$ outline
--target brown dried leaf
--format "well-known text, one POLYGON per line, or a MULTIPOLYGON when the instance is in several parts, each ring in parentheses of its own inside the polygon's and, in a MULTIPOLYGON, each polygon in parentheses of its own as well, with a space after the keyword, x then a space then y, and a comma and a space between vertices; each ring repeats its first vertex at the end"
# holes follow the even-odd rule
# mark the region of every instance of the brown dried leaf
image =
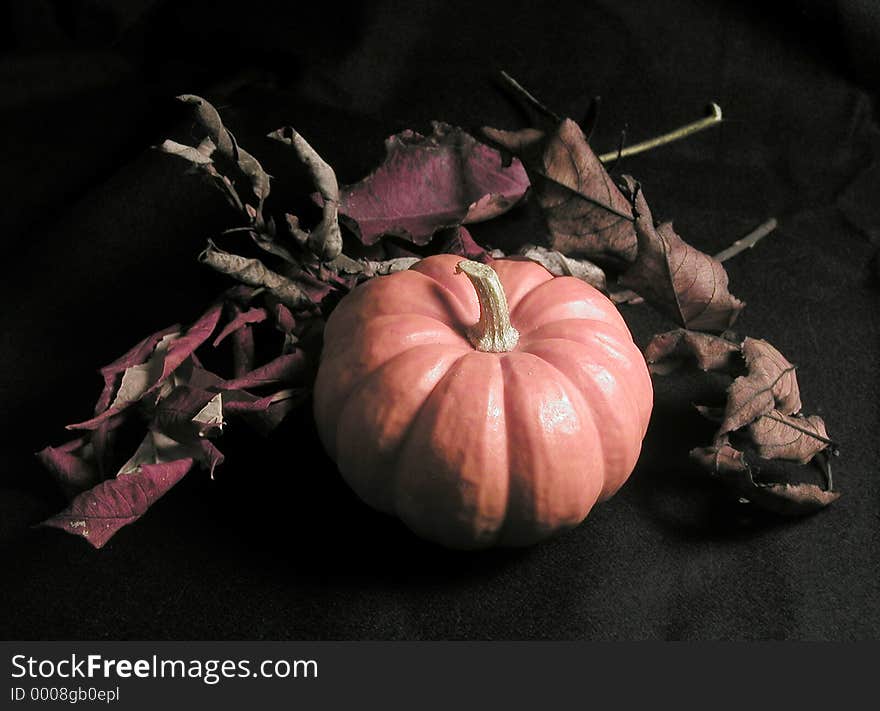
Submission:
POLYGON ((527 171, 534 194, 543 212, 550 235, 550 247, 569 256, 610 261, 620 264, 630 263, 636 258, 637 244, 630 202, 616 185, 588 144, 586 138, 578 125, 570 119, 564 119, 550 135, 534 129, 505 131, 487 127, 483 128, 484 135, 521 159, 527 171))
POLYGON ((801 403, 795 368, 778 350, 764 340, 746 338, 741 347, 748 373, 736 378, 729 388, 724 420, 719 431, 719 436, 741 428, 776 409, 787 416, 801 411, 801 403))
POLYGON ((630 176, 624 176, 635 197, 635 210, 638 216, 635 225, 638 242, 638 253, 635 261, 621 277, 620 284, 635 291, 687 329, 720 332, 730 327, 745 304, 729 294, 727 274, 720 262, 688 244, 674 231, 671 223, 667 222, 655 227, 648 207, 640 188, 630 176))
POLYGON ((651 372, 662 375, 667 374, 677 369, 688 359, 695 359, 697 367, 704 371, 712 371, 729 372, 737 360, 741 346, 720 336, 683 329, 676 329, 671 331, 654 335, 646 347, 644 353, 651 372))
POLYGON ((755 481, 752 468, 745 460, 744 453, 734 448, 726 440, 709 447, 693 449, 691 455, 702 467, 710 471, 735 489, 742 497, 767 510, 780 515, 797 516, 813 513, 835 501, 841 496, 838 492, 824 490, 815 484, 803 483, 792 484, 780 483, 760 483, 755 481))
POLYGON ((787 415, 775 409, 772 413, 759 417, 749 425, 748 433, 760 456, 766 459, 783 459, 806 464, 819 452, 827 448, 830 444, 823 419, 816 415, 806 417, 787 415))

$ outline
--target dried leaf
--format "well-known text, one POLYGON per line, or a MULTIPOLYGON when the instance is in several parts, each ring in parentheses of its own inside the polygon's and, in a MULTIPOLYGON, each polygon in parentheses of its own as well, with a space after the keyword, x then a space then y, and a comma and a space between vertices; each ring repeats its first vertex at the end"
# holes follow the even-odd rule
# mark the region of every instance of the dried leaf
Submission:
POLYGON ((671 331, 654 335, 646 347, 644 353, 651 372, 663 375, 672 372, 689 359, 693 359, 701 370, 708 371, 730 372, 739 359, 740 349, 739 345, 721 336, 683 329, 676 329, 671 331))
POLYGON ((192 421, 197 426, 197 432, 199 437, 207 437, 212 435, 221 433, 224 425, 223 412, 223 402, 222 393, 217 393, 203 408, 193 416, 192 421))
POLYGON ((506 212, 522 198, 528 188, 528 179, 519 160, 504 168, 499 152, 479 142, 463 130, 444 123, 434 122, 432 135, 426 137, 408 129, 385 140, 386 156, 381 166, 369 176, 354 184, 343 187, 340 192, 340 213, 346 223, 364 244, 371 245, 382 235, 394 235, 418 244, 426 244, 439 229, 487 220, 506 212))
POLYGON ((204 423, 195 421, 199 414, 218 395, 214 391, 185 384, 181 384, 172 388, 156 405, 153 414, 152 425, 156 430, 166 434, 176 440, 194 440, 199 435, 204 423))
POLYGON ((635 261, 621 277, 620 284, 635 291, 686 329, 720 332, 730 327, 745 304, 731 295, 728 290, 728 277, 721 263, 683 241, 668 222, 655 227, 644 196, 633 179, 627 176, 628 185, 635 196, 636 230, 638 241, 638 253, 635 261))
POLYGON ((420 261, 419 257, 401 257, 382 261, 364 261, 363 264, 362 274, 366 277, 381 276, 407 270, 420 261))
MULTIPOLYGON (((269 134, 269 137, 279 141, 293 148, 301 162, 306 166, 321 197, 323 212, 321 223, 311 231, 305 240, 313 253, 323 260, 328 261, 338 256, 342 250, 342 238, 338 223, 339 189, 335 172, 308 143, 303 137, 290 127, 284 127, 269 134)), ((288 217, 288 225, 300 233, 298 220, 294 224, 288 217)))
POLYGON ((606 291, 607 287, 604 270, 588 260, 568 257, 557 251, 538 246, 527 244, 521 248, 519 253, 523 256, 542 265, 551 273, 557 276, 572 276, 585 282, 602 291, 606 291))
POLYGON ((534 129, 507 131, 490 128, 483 128, 483 134, 521 159, 527 172, 534 193, 545 217, 550 237, 550 247, 568 256, 628 264, 636 258, 637 244, 630 202, 616 185, 588 144, 586 138, 578 125, 570 119, 564 119, 550 135, 534 129))
POLYGON ((291 353, 280 355, 268 363, 237 378, 223 382, 221 387, 225 390, 243 390, 256 388, 270 384, 283 383, 292 383, 305 372, 306 362, 305 354, 301 349, 291 353))
POLYGON ((298 389, 285 389, 265 397, 257 398, 241 390, 228 393, 224 407, 224 412, 233 415, 239 415, 251 426, 264 434, 270 434, 292 410, 303 402, 307 396, 307 391, 303 388, 298 389))
POLYGON ((775 409, 786 415, 797 413, 801 408, 800 394, 794 366, 776 349, 764 340, 746 338, 741 347, 748 374, 736 378, 729 388, 724 420, 719 431, 719 436, 741 428, 775 409))
POLYGON ((291 280, 268 269, 258 259, 246 258, 220 250, 209 240, 208 247, 199 255, 199 260, 219 272, 230 276, 250 286, 263 287, 282 303, 296 311, 312 308, 316 302, 301 288, 291 280))
POLYGON ((179 157, 197 166, 202 166, 209 165, 213 163, 211 156, 215 147, 213 143, 210 139, 202 145, 195 147, 189 146, 167 139, 158 146, 159 150, 165 153, 179 157))
POLYGON ((130 473, 120 474, 117 478, 106 481, 77 496, 64 511, 45 521, 42 525, 57 528, 82 537, 96 548, 100 548, 122 527, 134 522, 144 514, 150 506, 175 485, 193 466, 193 458, 186 458, 154 464, 142 464, 130 473))
POLYGON ((179 335, 181 330, 179 325, 174 325, 150 335, 112 363, 100 369, 100 373, 104 380, 104 388, 95 407, 95 414, 98 415, 105 411, 110 405, 116 392, 118 376, 130 368, 143 363, 147 361, 155 350, 158 344, 169 335, 179 335))
POLYGON ((239 170, 242 174, 249 182, 251 190, 254 195, 259 200, 260 207, 256 209, 253 218, 261 217, 261 208, 263 203, 268 196, 270 191, 270 177, 265 171, 257 159, 235 143, 236 162, 239 170))
POLYGON ((119 388, 113 401, 110 406, 110 410, 119 411, 133 403, 139 401, 162 376, 165 359, 172 343, 180 337, 180 333, 172 333, 160 340, 150 357, 145 363, 133 366, 125 370, 119 388))
POLYGON ((473 238, 468 230, 463 225, 447 230, 441 243, 440 253, 456 254, 470 260, 485 263, 491 262, 492 258, 487 250, 478 244, 473 238))
POLYGON ((758 418, 749 425, 748 433, 760 456, 766 459, 783 459, 805 464, 812 460, 815 455, 827 448, 830 444, 823 419, 816 415, 806 417, 787 415, 775 409, 774 411, 758 418))
POLYGON ((211 140, 216 147, 216 151, 222 156, 231 159, 233 158, 235 145, 231 135, 224 126, 218 112, 208 101, 201 97, 187 94, 178 96, 177 100, 191 107, 194 118, 197 124, 211 140))
POLYGON ((38 460, 52 473, 53 477, 67 497, 71 498, 95 485, 101 481, 101 476, 89 450, 88 437, 79 437, 58 447, 47 447, 37 453, 38 460))
POLYGON ((264 322, 268 317, 268 313, 266 309, 261 307, 252 308, 246 311, 242 311, 236 307, 236 312, 232 320, 227 323, 213 342, 213 346, 216 347, 230 335, 244 329, 249 325, 264 322))
POLYGON ((826 506, 839 498, 840 494, 834 491, 827 491, 814 484, 804 483, 791 484, 781 483, 760 483, 755 481, 752 468, 746 461, 743 452, 733 448, 727 441, 722 441, 710 447, 694 449, 690 454, 702 467, 712 472, 735 489, 742 497, 767 510, 781 515, 796 516, 813 513, 826 506))

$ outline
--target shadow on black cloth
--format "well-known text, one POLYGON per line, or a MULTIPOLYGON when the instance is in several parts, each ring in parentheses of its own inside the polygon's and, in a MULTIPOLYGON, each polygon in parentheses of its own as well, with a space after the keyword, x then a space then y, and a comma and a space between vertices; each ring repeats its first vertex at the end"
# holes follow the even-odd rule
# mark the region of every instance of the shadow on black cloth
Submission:
MULTIPOLYGON (((4 142, 2 234, 6 260, 0 316, 2 535, 5 601, 0 633, 5 639, 367 639, 854 639, 880 636, 880 487, 878 483, 878 314, 876 250, 880 234, 876 84, 880 19, 860 2, 788 2, 769 7, 722 1, 557 3, 540 11, 533 3, 379 2, 333 21, 285 3, 249 2, 246 14, 214 3, 86 0, 67 4, 46 0, 6 7, 0 74, 0 126, 4 142), (594 146, 615 147, 623 125, 634 141, 691 120, 710 99, 723 105, 727 121, 717 130, 630 160, 621 169, 639 176, 658 219, 675 215, 678 232, 707 252, 717 251, 772 215, 781 221, 778 232, 727 264, 733 292, 748 303, 737 329, 770 340, 798 364, 806 411, 822 414, 843 452, 836 469, 842 499, 816 516, 793 522, 758 515, 697 474, 686 455, 712 432, 690 405, 704 395, 696 381, 670 378, 657 382, 655 413, 639 466, 627 486, 577 529, 535 548, 459 554, 425 544, 354 498, 320 448, 307 410, 267 441, 240 429, 223 435, 227 459, 213 482, 197 470, 99 552, 57 531, 31 527, 64 503, 31 453, 64 438, 64 424, 83 418, 99 387, 93 372, 150 331, 195 317, 226 282, 193 263, 203 243, 233 219, 219 195, 149 147, 178 127, 181 116, 171 96, 200 93, 219 106, 238 139, 279 175, 285 170, 264 134, 284 124, 295 125, 350 183, 378 164, 385 136, 404 128, 427 129, 431 118, 466 126, 524 126, 523 113, 497 88, 497 70, 509 71, 557 111, 581 118, 593 94, 604 98, 594 146)), ((490 245, 533 240, 538 224, 522 208, 472 231, 490 245)), ((643 307, 625 308, 639 343, 669 325, 643 307)))

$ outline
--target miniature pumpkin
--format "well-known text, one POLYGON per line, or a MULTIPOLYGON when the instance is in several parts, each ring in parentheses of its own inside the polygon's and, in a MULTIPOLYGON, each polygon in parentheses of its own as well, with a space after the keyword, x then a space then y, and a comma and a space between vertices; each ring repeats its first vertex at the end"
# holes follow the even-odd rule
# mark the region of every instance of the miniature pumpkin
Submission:
POLYGON ((315 416, 321 440, 348 483, 364 501, 379 510, 399 516, 416 534, 454 548, 478 548, 493 545, 527 545, 581 522, 596 502, 609 498, 625 481, 636 464, 652 407, 652 386, 645 362, 619 312, 600 291, 573 277, 555 277, 535 262, 498 259, 488 266, 448 254, 425 258, 408 270, 372 279, 347 295, 329 317, 315 391, 315 416))

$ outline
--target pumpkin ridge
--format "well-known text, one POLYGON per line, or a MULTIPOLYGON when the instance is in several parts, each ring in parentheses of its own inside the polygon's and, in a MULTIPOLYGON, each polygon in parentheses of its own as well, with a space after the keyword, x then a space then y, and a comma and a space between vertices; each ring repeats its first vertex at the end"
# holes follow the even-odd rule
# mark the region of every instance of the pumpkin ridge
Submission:
MULTIPOLYGON (((417 409, 414 415, 410 420, 400 439, 397 450, 396 464, 393 469, 391 485, 391 498, 394 514, 399 520, 406 521, 401 513, 399 486, 401 470, 400 454, 407 445, 421 413, 426 405, 435 394, 438 388, 449 378, 453 375, 463 359, 476 351, 471 350, 462 354, 453 360, 446 372, 435 384, 417 409)), ((505 429, 505 442, 507 442, 507 433, 505 429)), ((505 428, 508 420, 505 416, 505 428)), ((500 531, 504 522, 497 530, 500 531)), ((503 387, 503 372, 501 379, 503 387)))
MULTIPOLYGON (((523 352, 527 352, 545 363, 560 375, 567 386, 569 397, 574 393, 584 406, 584 410, 589 416, 591 428, 594 432, 600 455, 600 460, 602 463, 602 488, 600 486, 599 497, 604 489, 607 478, 607 460, 603 440, 597 424, 598 419, 592 405, 569 375, 564 371, 555 363, 548 360, 542 356, 526 351, 523 352)), ((592 502, 587 512, 597 503, 598 499, 592 502)), ((558 339, 561 340, 568 341, 568 339, 558 339)))
MULTIPOLYGON (((557 383, 561 386, 566 397, 571 401, 577 415, 578 423, 584 425, 584 417, 590 417, 590 428, 594 438, 601 448, 601 437, 590 408, 582 406, 578 409, 574 401, 580 399, 583 406, 586 402, 578 389, 567 375, 550 362, 533 353, 517 350, 501 356, 504 385, 504 404, 506 413, 512 413, 505 420, 508 450, 515 435, 510 429, 511 423, 519 410, 517 401, 508 397, 508 393, 513 393, 508 380, 511 369, 516 367, 514 361, 525 356, 538 361, 561 378, 557 383), (576 391, 578 395, 572 396, 572 391, 576 391)), ((546 511, 539 509, 537 505, 539 497, 535 495, 536 486, 523 497, 531 501, 531 509, 527 511, 513 511, 516 516, 512 519, 507 515, 498 537, 502 545, 521 545, 545 539, 550 533, 539 524, 546 518, 546 511), (513 521, 513 526, 521 526, 525 523, 525 541, 521 532, 509 524, 513 521)), ((577 521, 563 523, 555 522, 552 527, 553 531, 573 528, 579 524, 596 503, 602 490, 601 484, 596 491, 596 497, 590 503, 583 515, 577 516, 577 521)), ((510 501, 514 492, 514 483, 522 484, 524 477, 514 478, 511 459, 508 453, 508 502, 506 514, 510 514, 510 501)), ((602 469, 600 481, 604 483, 605 474, 604 455, 600 452, 600 458, 602 469)), ((540 479, 531 475, 524 478, 534 484, 540 479)))
MULTIPOLYGON (((544 324, 529 333, 529 338, 524 338, 523 348, 527 349, 537 342, 557 338, 590 347, 597 347, 611 358, 628 362, 634 357, 645 358, 633 340, 631 334, 618 329, 612 323, 591 319, 562 319, 544 324), (590 321, 602 327, 592 326, 589 331, 589 342, 563 336, 535 336, 535 331, 545 327, 552 327, 557 324, 563 324, 570 321, 590 321)), ((644 436, 650 417, 652 405, 649 401, 647 407, 637 387, 627 379, 622 379, 642 422, 642 435, 644 436)), ((642 375, 643 383, 648 391, 654 392, 646 369, 642 375)))
MULTIPOLYGON (((622 401, 619 406, 615 408, 613 403, 609 401, 606 394, 599 387, 600 397, 615 412, 615 416, 625 420, 630 419, 633 413, 640 419, 641 408, 637 396, 626 378, 621 378, 613 373, 613 363, 607 364, 590 360, 592 363, 606 370, 612 378, 622 397, 622 401), (620 413, 620 408, 626 408, 626 412, 620 413)), ((608 418, 600 415, 597 411, 598 402, 586 397, 578 388, 578 393, 586 405, 592 416, 592 421, 598 432, 598 423, 607 422, 608 418)), ((607 498, 604 494, 609 481, 609 458, 606 453, 607 447, 603 438, 599 437, 599 445, 602 451, 602 460, 604 465, 603 480, 603 487, 600 493, 600 500, 607 498)), ((571 344, 588 351, 590 346, 580 341, 559 337, 534 340, 526 348, 542 343, 561 342, 571 344)), ((554 362, 548 360, 544 355, 526 350, 561 372, 563 376, 568 377, 565 371, 554 362)), ((613 480, 617 478, 617 468, 612 465, 611 472, 613 480)), ((627 469, 627 475, 633 469, 630 465, 620 469, 627 469)), ((569 377, 569 381, 573 387, 577 387, 573 380, 569 377)))
MULTIPOLYGON (((364 326, 386 319, 390 322, 396 321, 403 317, 414 317, 438 324, 456 338, 455 342, 446 342, 442 344, 451 346, 460 345, 465 348, 471 349, 471 345, 465 336, 456 328, 432 315, 415 312, 402 312, 398 313, 388 313, 377 315, 362 322, 364 326)), ((321 358, 330 362, 346 354, 352 346, 350 333, 349 339, 344 343, 344 347, 326 356, 322 354, 321 358)), ((418 343, 413 346, 405 347, 405 350, 395 353, 393 357, 406 350, 422 345, 434 345, 434 343, 418 343)), ((387 360, 377 365, 383 365, 387 360)))
POLYGON ((562 276, 553 278, 540 284, 525 294, 511 310, 510 319, 521 331, 529 331, 547 323, 574 318, 582 318, 586 320, 595 320, 614 325, 621 329, 628 328, 623 318, 610 300, 593 287, 573 277, 562 276), (571 305, 586 303, 597 314, 586 316, 568 316, 561 318, 554 316, 545 320, 538 320, 538 326, 533 326, 534 321, 526 323, 527 329, 522 322, 524 308, 531 305, 532 300, 544 298, 546 294, 567 287, 571 288, 573 293, 563 293, 553 300, 552 307, 558 307, 560 303, 571 305))
MULTIPOLYGON (((448 286, 432 275, 412 268, 407 270, 419 275, 440 287, 451 296, 451 297, 461 308, 464 311, 468 310, 469 304, 464 303, 460 297, 448 286)), ((464 331, 472 324, 461 321, 457 324, 444 322, 452 328, 464 331)), ((417 264, 413 266, 419 266, 417 264)))
MULTIPOLYGON (((450 348, 460 347, 466 352, 470 350, 471 346, 465 337, 450 325, 430 315, 407 312, 406 316, 424 319, 431 324, 436 324, 455 336, 455 342, 438 342, 418 343, 410 345, 404 344, 402 348, 377 364, 361 377, 367 377, 393 359, 420 346, 431 345, 444 345, 450 348)), ((321 355, 324 373, 329 368, 338 368, 334 361, 343 358, 351 352, 351 348, 357 346, 348 341, 345 348, 339 348, 328 356, 321 355)), ((351 397, 355 390, 363 381, 352 380, 349 384, 347 389, 341 389, 333 393, 338 396, 334 400, 337 404, 337 410, 341 412, 347 400, 351 397)), ((372 322, 387 318, 396 320, 400 318, 399 314, 382 314, 368 320, 372 322)), ((335 427, 333 433, 333 444, 331 448, 329 442, 325 442, 328 447, 328 451, 332 449, 334 457, 336 453, 335 439, 337 435, 335 427)), ((332 415, 328 414, 328 419, 332 420, 332 415)), ((335 383, 339 383, 338 377, 335 383)), ((321 407, 322 412, 326 409, 321 407)))
MULTIPOLYGON (((400 353, 385 362, 367 375, 352 389, 338 415, 335 425, 335 443, 339 441, 339 431, 345 421, 344 414, 347 408, 356 401, 356 397, 385 369, 398 367, 396 361, 404 356, 411 355, 412 351, 419 348, 432 347, 445 347, 445 344, 419 344, 400 353)), ((414 410, 414 414, 406 424, 395 446, 392 459, 396 460, 410 434, 419 413, 438 387, 449 375, 462 358, 471 351, 464 351, 451 360, 447 369, 437 380, 422 400, 414 410)), ((399 518, 396 502, 396 491, 398 475, 396 466, 391 473, 392 480, 386 490, 391 492, 388 499, 391 503, 392 511, 385 511, 395 515, 399 518)), ((335 462, 339 457, 339 449, 336 445, 333 458, 335 462)))
MULTIPOLYGON (((396 367, 398 359, 410 354, 415 350, 428 347, 446 346, 448 344, 428 343, 423 343, 412 346, 401 351, 384 361, 375 368, 364 375, 354 386, 345 397, 343 406, 339 409, 340 419, 342 413, 350 401, 369 385, 371 380, 375 377, 382 371, 392 366, 396 367)), ((465 351, 450 363, 450 369, 456 362, 470 351, 465 351)), ((437 381, 438 385, 448 373, 444 373, 442 377, 437 381)))
MULTIPOLYGON (((622 388, 626 396, 626 405, 630 407, 637 414, 641 412, 637 397, 631 386, 626 379, 613 375, 614 379, 618 386, 622 388)), ((566 338, 560 336, 535 339, 528 343, 523 350, 526 352, 532 352, 527 350, 537 344, 544 342, 562 341, 562 342, 574 344, 589 350, 591 344, 587 344, 583 342, 572 339, 566 338)), ((608 354, 607 350, 603 347, 603 352, 608 354)), ((594 342, 603 343, 600 341, 594 340, 594 342)))
MULTIPOLYGON (((591 331, 598 331, 597 325, 602 327, 603 329, 608 328, 616 335, 624 336, 626 341, 632 342, 631 335, 615 324, 611 322, 600 319, 590 318, 574 318, 560 319, 546 322, 536 326, 528 331, 520 330, 521 336, 521 342, 526 346, 537 340, 546 340, 548 337, 541 336, 535 337, 534 333, 540 329, 550 325, 568 322, 576 322, 588 324, 591 331)), ((563 339, 575 342, 581 342, 574 339, 563 339)))
MULTIPOLYGON (((594 333, 594 338, 594 342, 600 345, 604 351, 613 357, 622 356, 622 360, 629 362, 627 355, 620 347, 621 345, 627 348, 631 345, 634 351, 639 357, 644 358, 640 350, 631 339, 621 344, 611 344, 606 340, 595 336, 603 336, 607 337, 611 334, 594 333)), ((642 430, 643 438, 647 428, 648 424, 653 407, 653 396, 646 409, 642 406, 642 399, 637 396, 634 401, 637 406, 636 410, 643 417, 642 430)), ((643 376, 647 379, 648 391, 653 393, 653 386, 647 373, 646 367, 643 376)))

